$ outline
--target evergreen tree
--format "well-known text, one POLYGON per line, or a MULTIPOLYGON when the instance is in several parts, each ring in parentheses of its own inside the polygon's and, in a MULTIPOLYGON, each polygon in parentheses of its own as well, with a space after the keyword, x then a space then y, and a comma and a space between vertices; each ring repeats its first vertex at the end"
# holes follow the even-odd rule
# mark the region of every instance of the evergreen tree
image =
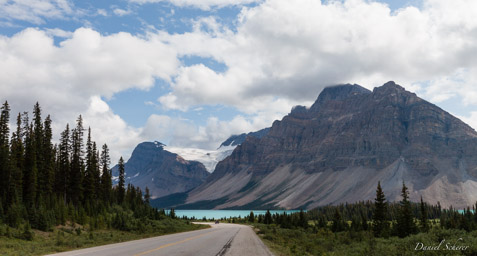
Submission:
POLYGON ((90 201, 96 197, 95 192, 95 173, 97 166, 96 159, 95 161, 96 152, 93 151, 93 144, 91 138, 91 128, 88 128, 88 133, 86 147, 86 168, 85 175, 83 180, 84 196, 86 201, 90 201))
POLYGON ((65 205, 67 202, 68 191, 70 170, 71 165, 70 160, 71 146, 70 131, 68 123, 65 129, 61 134, 60 143, 58 148, 57 159, 57 166, 55 174, 55 188, 57 195, 62 198, 65 205))
POLYGON ((9 139, 10 135, 9 132, 9 125, 10 109, 9 105, 7 101, 1 106, 0 121, 0 201, 5 202, 8 184, 8 179, 7 179, 10 175, 9 148, 9 139))
POLYGON ((13 183, 15 184, 15 188, 16 198, 18 202, 22 202, 23 190, 23 180, 24 158, 24 147, 22 133, 23 135, 22 128, 22 117, 20 112, 17 117, 17 127, 16 131, 12 133, 10 161, 11 161, 12 175, 13 183))
POLYGON ((40 198, 42 198, 46 191, 48 175, 44 162, 45 160, 43 155, 44 149, 43 145, 44 131, 43 122, 41 116, 41 109, 39 103, 37 102, 34 107, 33 114, 33 122, 32 137, 35 154, 35 158, 37 170, 37 179, 38 179, 36 199, 38 202, 40 198))
POLYGON ((416 233, 417 229, 412 212, 411 205, 409 199, 409 194, 408 190, 403 181, 403 185, 401 193, 402 199, 400 202, 400 207, 396 224, 396 232, 399 237, 405 237, 412 234, 416 233))
POLYGON ((44 135, 40 143, 43 143, 41 155, 43 163, 42 172, 42 177, 41 181, 42 183, 41 188, 45 194, 49 196, 53 194, 54 184, 54 178, 55 172, 54 174, 55 164, 55 151, 54 147, 52 143, 52 133, 51 124, 52 122, 49 114, 44 121, 43 131, 44 135))
POLYGON ((347 225, 343 220, 338 208, 336 208, 333 217, 331 229, 334 232, 340 232, 345 230, 347 225))
POLYGON ((378 182, 376 193, 375 204, 374 202, 375 207, 373 217, 373 230, 374 236, 379 237, 386 236, 387 234, 388 229, 389 225, 387 219, 386 220, 387 212, 387 204, 385 196, 380 184, 380 182, 378 182))
POLYGON ((307 217, 302 209, 301 211, 300 209, 299 216, 299 221, 298 226, 305 228, 305 229, 308 228, 308 221, 307 217))
POLYGON ((255 221, 255 217, 253 211, 251 211, 249 216, 248 221, 252 223, 255 221))
POLYGON ((23 199, 26 206, 30 209, 34 208, 34 204, 36 199, 37 187, 37 178, 38 172, 36 158, 36 149, 34 136, 33 131, 33 126, 30 126, 30 128, 26 135, 25 140, 25 159, 23 187, 23 199))
POLYGON ((100 163, 100 159, 99 152, 97 148, 96 142, 93 141, 93 153, 94 153, 92 157, 93 173, 92 171, 94 186, 94 190, 95 198, 97 199, 101 199, 101 180, 100 163))
POLYGON ((269 210, 268 209, 264 217, 264 224, 272 224, 273 220, 271 214, 269 210))
POLYGON ((350 229, 354 231, 359 231, 364 229, 362 229, 363 227, 361 223, 361 218, 359 216, 355 215, 354 214, 351 220, 351 224, 350 229))
POLYGON ((110 159, 108 146, 105 143, 102 148, 101 156, 100 159, 100 163, 102 167, 101 181, 101 185, 102 197, 104 201, 109 202, 111 198, 111 194, 112 184, 111 180, 112 176, 111 171, 109 167, 110 163, 110 159))
POLYGON ((125 172, 124 161, 122 157, 120 157, 120 159, 118 163, 119 178, 118 187, 117 185, 118 197, 118 203, 122 203, 124 201, 125 191, 125 172))
POLYGON ((19 227, 26 223, 28 227, 25 232, 25 238, 31 239, 31 232, 29 227, 46 231, 54 225, 64 224, 68 221, 82 225, 87 224, 92 228, 99 228, 118 224, 123 230, 144 230, 144 224, 139 218, 148 218, 159 219, 165 216, 149 206, 150 192, 148 187, 143 201, 141 188, 129 185, 126 196, 124 189, 125 178, 124 162, 121 157, 121 185, 114 191, 117 199, 120 194, 121 206, 103 207, 114 203, 111 194, 112 187, 109 152, 105 144, 100 156, 95 142, 91 140, 91 129, 88 133, 86 152, 83 152, 83 128, 81 115, 77 120, 76 128, 71 131, 68 124, 62 134, 58 145, 52 145, 52 138, 51 119, 49 115, 42 121, 40 104, 34 106, 34 115, 31 123, 27 112, 17 115, 17 129, 12 132, 10 141, 9 118, 9 107, 7 102, 1 106, 0 121, 0 221, 12 227, 19 227), (108 217, 112 209, 119 212, 114 219, 119 221, 113 221, 108 217), (129 220, 130 216, 138 220, 129 220), (132 215, 126 213, 132 210, 132 215))
POLYGON ((145 191, 145 197, 144 195, 145 203, 147 204, 151 203, 150 202, 151 195, 150 194, 149 188, 146 186, 145 191))
POLYGON ((82 116, 80 115, 77 120, 77 124, 72 134, 72 151, 70 172, 69 179, 69 197, 73 204, 77 205, 81 202, 83 194, 83 188, 82 186, 84 174, 83 151, 83 125, 82 116))
POLYGON ((420 227, 422 232, 426 232, 429 231, 429 222, 428 217, 427 206, 423 201, 422 197, 421 195, 420 208, 420 227))

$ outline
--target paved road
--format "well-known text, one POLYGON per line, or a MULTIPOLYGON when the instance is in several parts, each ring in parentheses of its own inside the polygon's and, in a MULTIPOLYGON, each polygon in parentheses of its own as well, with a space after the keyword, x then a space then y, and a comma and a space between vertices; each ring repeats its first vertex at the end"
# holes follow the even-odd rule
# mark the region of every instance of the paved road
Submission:
POLYGON ((121 256, 125 255, 130 256, 154 256, 158 255, 179 256, 223 256, 227 255, 234 256, 268 256, 272 255, 268 249, 249 226, 234 224, 224 224, 211 224, 212 228, 207 229, 180 233, 126 242, 95 247, 79 250, 54 254, 56 256, 121 256))

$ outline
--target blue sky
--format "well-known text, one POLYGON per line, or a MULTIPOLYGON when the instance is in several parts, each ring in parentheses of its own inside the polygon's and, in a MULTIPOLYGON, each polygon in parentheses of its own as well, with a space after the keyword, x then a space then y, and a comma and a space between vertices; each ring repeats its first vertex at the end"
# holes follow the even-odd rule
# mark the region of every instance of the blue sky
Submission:
POLYGON ((14 1, 0 1, 0 75, 1 101, 10 100, 14 111, 30 110, 34 103, 39 100, 45 112, 53 114, 56 133, 60 132, 66 123, 72 123, 79 114, 85 115, 85 123, 92 126, 96 141, 111 144, 114 157, 129 155, 134 146, 144 140, 157 140, 174 146, 213 149, 230 135, 264 128, 287 113, 295 104, 310 105, 325 86, 341 83, 358 83, 370 89, 392 80, 477 127, 476 48, 477 32, 475 1, 411 0, 366 1, 362 0, 329 1, 303 0, 290 2, 285 0, 141 0, 105 1, 34 0, 14 1))

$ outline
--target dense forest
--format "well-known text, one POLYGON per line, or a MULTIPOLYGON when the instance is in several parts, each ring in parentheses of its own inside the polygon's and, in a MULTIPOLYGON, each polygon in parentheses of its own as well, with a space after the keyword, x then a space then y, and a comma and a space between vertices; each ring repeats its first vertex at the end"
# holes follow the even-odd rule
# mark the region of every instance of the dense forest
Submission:
POLYGON ((118 162, 120 172, 118 186, 112 186, 109 150, 106 144, 99 149, 97 145, 91 138, 91 129, 84 129, 82 116, 78 116, 74 129, 67 125, 61 134, 58 144, 53 144, 52 120, 49 115, 43 119, 41 107, 38 103, 34 106, 32 120, 27 112, 19 113, 16 118, 16 129, 11 132, 9 127, 10 117, 10 108, 7 101, 1 106, 0 129, 0 222, 12 228, 23 228, 26 240, 31 235, 30 228, 46 231, 51 231, 54 226, 69 224, 88 225, 89 229, 103 228, 130 231, 147 229, 148 220, 159 220, 167 217, 164 213, 149 206, 149 194, 147 188, 144 194, 138 187, 125 184, 124 173, 124 162, 122 158, 118 162))

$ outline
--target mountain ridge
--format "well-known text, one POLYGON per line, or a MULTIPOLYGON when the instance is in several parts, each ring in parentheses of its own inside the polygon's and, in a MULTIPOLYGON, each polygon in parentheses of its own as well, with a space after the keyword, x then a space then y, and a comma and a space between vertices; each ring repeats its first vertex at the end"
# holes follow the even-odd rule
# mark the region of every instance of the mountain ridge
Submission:
POLYGON ((359 201, 373 198, 376 184, 380 179, 389 201, 399 200, 398 190, 404 180, 410 189, 411 200, 418 200, 420 195, 431 204, 439 202, 445 207, 452 206, 461 207, 473 204, 477 199, 477 149, 477 133, 469 126, 447 112, 407 91, 402 87, 391 81, 370 91, 358 85, 344 85, 326 88, 310 108, 296 107, 280 121, 275 121, 267 134, 261 138, 248 137, 230 156, 218 163, 215 172, 207 178, 206 182, 189 192, 184 204, 196 204, 200 202, 215 201, 214 209, 243 207, 249 205, 271 205, 278 208, 315 207, 320 205, 359 201))
MULTIPOLYGON (((162 197, 170 194, 188 191, 201 184, 209 174, 206 170, 205 166, 201 163, 196 161, 189 161, 174 153, 168 151, 164 149, 165 145, 157 141, 153 142, 143 142, 137 145, 130 158, 125 164, 125 171, 126 183, 130 183, 140 187, 144 192, 147 185, 153 198, 162 197)), ((117 177, 118 169, 117 165, 113 168, 113 172, 117 177)))

